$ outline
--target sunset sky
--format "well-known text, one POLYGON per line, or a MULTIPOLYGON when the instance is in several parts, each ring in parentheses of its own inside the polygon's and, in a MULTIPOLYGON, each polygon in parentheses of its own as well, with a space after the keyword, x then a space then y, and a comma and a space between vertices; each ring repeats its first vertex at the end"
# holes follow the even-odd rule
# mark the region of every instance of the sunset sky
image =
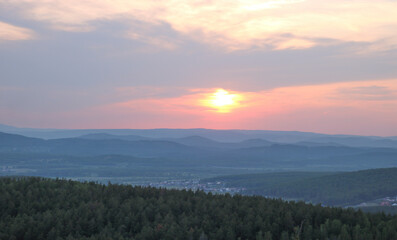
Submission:
POLYGON ((49 128, 195 128, 289 130, 342 134, 397 136, 397 0, 336 0, 332 1, 314 0, 141 0, 0 0, 0 123, 22 127, 49 128))

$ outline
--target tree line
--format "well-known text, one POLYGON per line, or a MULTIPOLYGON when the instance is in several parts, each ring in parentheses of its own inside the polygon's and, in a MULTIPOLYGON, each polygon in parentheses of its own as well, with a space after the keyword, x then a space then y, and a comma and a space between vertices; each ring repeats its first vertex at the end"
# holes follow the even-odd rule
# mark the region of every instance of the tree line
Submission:
POLYGON ((0 239, 44 239, 53 240, 68 239, 137 239, 251 239, 259 240, 280 239, 284 240, 297 239, 340 239, 344 240, 397 239, 397 217, 383 214, 369 214, 351 209, 333 208, 296 202, 288 202, 278 199, 269 199, 257 196, 221 195, 188 190, 169 190, 135 186, 112 184, 107 185, 90 182, 85 183, 67 180, 38 178, 34 177, 16 178, 0 178, 0 239))

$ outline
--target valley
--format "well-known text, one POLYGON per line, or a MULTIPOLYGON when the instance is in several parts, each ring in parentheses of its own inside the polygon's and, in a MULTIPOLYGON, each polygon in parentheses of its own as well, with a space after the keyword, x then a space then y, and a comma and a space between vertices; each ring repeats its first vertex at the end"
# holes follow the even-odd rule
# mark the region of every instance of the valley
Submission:
POLYGON ((234 131, 210 131, 214 139, 205 138, 210 135, 207 130, 194 130, 204 136, 185 136, 193 130, 166 130, 164 135, 157 133, 157 138, 147 135, 116 135, 102 133, 110 130, 98 130, 98 132, 71 138, 47 139, 34 138, 16 134, 0 133, 0 176, 33 176, 70 179, 80 181, 96 182, 105 184, 111 183, 162 188, 202 190, 206 192, 265 196, 266 197, 309 202, 332 206, 377 207, 383 207, 377 199, 397 196, 397 148, 390 147, 391 140, 354 136, 323 136, 319 138, 316 134, 289 132, 255 132, 252 137, 267 136, 269 138, 250 138, 250 134, 241 142, 241 136, 234 131), (232 139, 236 142, 221 142, 216 140, 225 135, 234 136, 239 136, 232 139), (292 134, 297 142, 272 142, 271 140, 288 139, 292 134), (366 144, 377 142, 372 146, 351 146, 359 143, 366 144), (333 142, 324 142, 324 139, 333 139, 333 142), (355 142, 348 145, 341 144, 349 141, 355 142), (387 145, 379 146, 380 142, 387 145))

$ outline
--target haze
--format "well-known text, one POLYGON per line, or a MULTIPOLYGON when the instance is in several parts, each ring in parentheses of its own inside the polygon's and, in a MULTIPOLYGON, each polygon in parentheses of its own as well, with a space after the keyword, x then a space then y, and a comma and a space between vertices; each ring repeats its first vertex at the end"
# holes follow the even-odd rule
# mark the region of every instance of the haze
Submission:
POLYGON ((326 133, 390 136, 397 135, 397 2, 389 0, 354 1, 316 1, 312 0, 246 1, 182 1, 176 0, 154 1, 114 1, 0 0, 0 123, 16 126, 38 128, 194 128, 292 130, 326 133), (218 92, 223 94, 222 99, 213 98, 218 92))

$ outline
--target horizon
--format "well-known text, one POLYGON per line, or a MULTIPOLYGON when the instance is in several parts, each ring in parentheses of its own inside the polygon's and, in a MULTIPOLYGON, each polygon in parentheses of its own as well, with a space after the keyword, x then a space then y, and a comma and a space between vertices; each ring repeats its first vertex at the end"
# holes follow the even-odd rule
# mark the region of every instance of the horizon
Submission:
POLYGON ((0 213, 1 239, 296 239, 397 239, 397 76, 397 0, 339 0, 329 1, 307 0, 41 0, 0 0, 0 193, 0 213))
POLYGON ((0 121, 12 125, 36 128, 101 129, 205 128, 212 129, 257 129, 379 136, 397 136, 397 102, 397 2, 386 0, 363 2, 351 0, 320 2, 314 0, 244 1, 229 2, 224 0, 210 1, 200 0, 189 2, 178 0, 152 1, 138 1, 120 0, 110 3, 104 0, 93 1, 24 0, 0 2, 0 121))
MULTIPOLYGON (((96 131, 107 130, 182 130, 180 131, 187 130, 200 130, 223 131, 249 131, 278 132, 282 133, 286 132, 295 133, 307 133, 323 135, 331 136, 348 137, 371 137, 388 138, 392 138, 397 137, 397 135, 368 135, 346 134, 337 134, 318 132, 301 131, 295 130, 279 130, 257 129, 225 129, 203 128, 39 128, 25 127, 17 126, 1 123, 0 124, 0 132, 4 132, 7 133, 7 131, 1 129, 1 127, 10 128, 14 128, 16 129, 30 131, 28 130, 47 131, 59 131, 88 130, 93 131, 98 130, 96 131)), ((118 135, 113 133, 112 133, 108 135, 118 135)), ((20 133, 17 132, 16 134, 23 134, 22 132, 20 133)), ((198 135, 188 135, 191 136, 200 136, 198 135)), ((9 133, 13 133, 12 131, 9 133)), ((102 132, 98 132, 99 134, 102 132)))

